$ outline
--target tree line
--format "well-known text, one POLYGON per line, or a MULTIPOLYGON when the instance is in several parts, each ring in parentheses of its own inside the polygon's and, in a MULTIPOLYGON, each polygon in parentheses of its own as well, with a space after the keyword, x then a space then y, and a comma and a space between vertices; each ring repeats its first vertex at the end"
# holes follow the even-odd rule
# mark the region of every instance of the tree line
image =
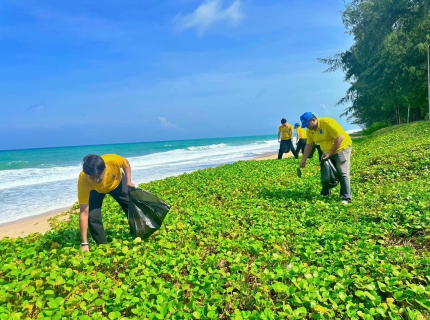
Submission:
POLYGON ((341 69, 344 73, 345 79, 350 85, 345 95, 336 105, 349 104, 342 114, 351 122, 360 125, 369 126, 376 122, 385 122, 389 124, 399 124, 405 122, 429 119, 428 108, 428 87, 427 52, 430 41, 430 0, 351 0, 345 4, 345 9, 342 13, 342 20, 348 34, 352 36, 354 41, 351 47, 344 51, 318 60, 328 66, 327 72, 331 72, 341 69))

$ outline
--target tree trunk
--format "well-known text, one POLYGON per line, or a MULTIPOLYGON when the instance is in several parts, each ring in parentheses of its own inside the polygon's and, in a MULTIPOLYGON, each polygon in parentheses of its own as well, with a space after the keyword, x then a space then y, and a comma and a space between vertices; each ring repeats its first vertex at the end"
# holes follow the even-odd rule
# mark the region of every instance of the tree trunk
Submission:
POLYGON ((400 109, 401 108, 397 105, 395 105, 395 110, 396 120, 397 124, 401 124, 400 109))
POLYGON ((410 108, 410 103, 408 107, 407 119, 407 123, 409 123, 410 108))

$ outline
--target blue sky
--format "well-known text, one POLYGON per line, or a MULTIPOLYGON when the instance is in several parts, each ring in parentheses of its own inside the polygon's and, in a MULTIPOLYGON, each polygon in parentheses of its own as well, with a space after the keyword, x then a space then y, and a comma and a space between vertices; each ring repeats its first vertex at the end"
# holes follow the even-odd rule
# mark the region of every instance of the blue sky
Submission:
POLYGON ((2 117, 0 123, 0 149, 12 149, 80 145, 148 141, 276 134, 282 116, 294 125, 304 111, 314 111, 319 117, 328 116, 337 119, 346 130, 358 127, 338 118, 346 106, 335 107, 336 102, 343 97, 348 87, 341 72, 322 73, 327 67, 316 60, 349 48, 352 42, 341 22, 341 12, 344 8, 343 0, 264 0, 183 0, 161 1, 148 0, 66 1, 3 0, 0 9, 0 105, 2 117))

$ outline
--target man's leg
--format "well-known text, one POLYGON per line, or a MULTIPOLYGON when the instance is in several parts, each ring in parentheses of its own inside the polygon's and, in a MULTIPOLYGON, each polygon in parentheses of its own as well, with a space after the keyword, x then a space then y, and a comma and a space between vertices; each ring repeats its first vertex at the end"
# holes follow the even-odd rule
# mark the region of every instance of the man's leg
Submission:
POLYGON ((313 158, 316 148, 317 145, 314 143, 310 154, 308 158, 313 158))
MULTIPOLYGON (((312 155, 317 149, 318 153, 318 157, 320 165, 320 172, 322 175, 322 157, 323 153, 320 147, 320 146, 315 143, 314 144, 312 152, 312 155)), ((329 189, 325 189, 323 187, 320 193, 323 196, 330 196, 331 194, 331 190, 329 189)))
POLYGON ((301 151, 303 155, 304 151, 304 149, 306 145, 306 139, 300 139, 298 143, 297 151, 298 149, 297 153, 299 156, 299 151, 301 151))
MULTIPOLYGON (((121 182, 118 187, 109 193, 118 203, 120 205, 128 220, 128 212, 129 204, 130 198, 129 200, 128 186, 127 184, 125 175, 123 175, 122 178, 121 182)), ((131 235, 132 233, 132 229, 129 223, 130 231, 131 235)))
MULTIPOLYGON (((296 147, 296 151, 298 156, 300 153, 301 148, 302 150, 301 145, 301 139, 297 142, 296 147)), ((294 143, 293 144, 294 146, 294 143)))
POLYGON ((298 150, 296 150, 293 144, 292 139, 286 141, 288 141, 289 150, 290 149, 296 159, 298 159, 298 150))
POLYGON ((123 175, 122 178, 121 183, 118 185, 119 186, 109 193, 118 203, 119 204, 126 215, 128 218, 128 213, 129 197, 128 188, 125 175, 123 175))
POLYGON ((283 153, 285 152, 286 146, 286 140, 281 140, 280 145, 279 151, 278 154, 278 159, 282 159, 283 153))
MULTIPOLYGON (((326 190, 323 186, 322 189, 320 193, 320 195, 326 197, 326 196, 330 196, 331 194, 331 189, 327 188, 326 190)), ((322 162, 320 162, 320 173, 322 176, 322 162)), ((315 147, 315 144, 314 145, 315 147)))
POLYGON ((324 154, 319 145, 315 144, 313 145, 315 145, 318 152, 319 163, 320 162, 322 162, 322 158, 323 154, 324 154))
POLYGON ((331 194, 331 190, 329 189, 325 189, 323 187, 320 193, 320 195, 326 197, 326 196, 330 196, 331 194))
POLYGON ((340 194, 343 200, 350 201, 352 200, 352 195, 350 185, 350 159, 351 155, 352 147, 350 147, 332 156, 339 177, 339 181, 341 186, 340 194))
MULTIPOLYGON (((278 159, 282 159, 283 153, 283 151, 281 147, 281 143, 280 146, 278 153, 278 159)), ((282 141, 281 142, 282 144, 282 141)))
POLYGON ((91 235, 95 242, 99 244, 106 244, 107 242, 105 231, 103 225, 101 214, 101 209, 103 201, 105 194, 101 194, 94 190, 90 191, 89 204, 89 215, 88 224, 91 235))

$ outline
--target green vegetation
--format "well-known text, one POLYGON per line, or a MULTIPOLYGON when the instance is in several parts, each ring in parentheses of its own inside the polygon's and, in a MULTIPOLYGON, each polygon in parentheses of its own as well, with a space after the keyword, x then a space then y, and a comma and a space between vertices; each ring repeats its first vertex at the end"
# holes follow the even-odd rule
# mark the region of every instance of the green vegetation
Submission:
POLYGON ((375 132, 376 131, 380 130, 380 129, 388 127, 388 124, 385 122, 375 122, 368 128, 367 128, 359 133, 361 133, 361 135, 369 135, 375 132))
POLYGON ((428 319, 430 306, 430 199, 430 122, 417 122, 409 125, 390 127, 354 142, 351 174, 354 197, 352 205, 342 205, 338 196, 320 198, 319 166, 316 158, 308 163, 300 180, 295 174, 298 161, 291 157, 283 160, 244 161, 144 184, 142 187, 158 195, 173 206, 161 230, 146 241, 129 237, 123 213, 113 200, 107 199, 104 209, 105 224, 113 240, 109 245, 91 246, 92 252, 83 256, 79 250, 79 235, 77 214, 68 222, 53 222, 55 228, 44 235, 36 234, 22 238, 0 240, 0 319, 44 318, 49 319, 189 319, 428 319))
POLYGON ((345 79, 350 85, 345 95, 338 103, 350 105, 343 113, 356 124, 362 124, 368 127, 375 122, 386 121, 390 124, 398 124, 411 121, 428 120, 427 77, 427 49, 430 42, 430 2, 426 0, 352 0, 345 2, 345 9, 342 14, 342 19, 347 33, 352 36, 354 41, 349 49, 318 61, 328 65, 328 72, 341 69, 345 75, 345 79))

